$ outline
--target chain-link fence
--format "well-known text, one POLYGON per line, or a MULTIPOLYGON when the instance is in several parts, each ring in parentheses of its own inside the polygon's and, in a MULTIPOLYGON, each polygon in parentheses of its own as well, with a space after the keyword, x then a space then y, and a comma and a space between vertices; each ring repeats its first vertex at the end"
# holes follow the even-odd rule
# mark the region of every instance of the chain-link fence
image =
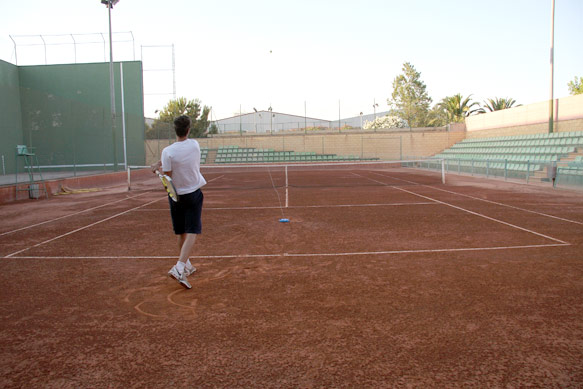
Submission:
MULTIPOLYGON (((462 139, 466 135, 462 132, 452 132, 443 129, 428 131, 380 131, 374 132, 352 131, 333 132, 323 131, 316 131, 305 133, 288 132, 279 134, 231 136, 215 136, 198 139, 200 146, 209 150, 208 158, 205 163, 214 163, 213 151, 221 148, 235 146, 240 148, 315 153, 321 155, 328 155, 349 156, 368 159, 395 160, 424 158, 432 156, 462 139)), ((175 135, 169 139, 166 131, 160 131, 160 139, 150 139, 146 141, 146 160, 148 164, 158 161, 163 148, 174 142, 175 135)))

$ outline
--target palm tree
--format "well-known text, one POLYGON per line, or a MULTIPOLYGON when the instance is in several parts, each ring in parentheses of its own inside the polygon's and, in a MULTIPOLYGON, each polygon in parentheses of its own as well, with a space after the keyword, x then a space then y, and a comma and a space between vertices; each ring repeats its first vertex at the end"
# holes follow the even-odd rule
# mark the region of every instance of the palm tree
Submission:
POLYGON ((472 108, 479 104, 476 102, 471 102, 471 95, 465 98, 459 93, 455 95, 446 97, 437 105, 438 109, 446 114, 448 123, 463 123, 466 117, 480 112, 479 108, 476 109, 472 108))
POLYGON ((490 99, 492 98, 486 100, 482 108, 482 113, 486 112, 486 108, 490 112, 506 109, 519 106, 521 105, 515 105, 516 101, 511 98, 498 98, 490 99))
POLYGON ((448 123, 448 116, 447 112, 442 105, 438 103, 429 111, 428 116, 428 125, 431 127, 437 127, 446 126, 448 123))

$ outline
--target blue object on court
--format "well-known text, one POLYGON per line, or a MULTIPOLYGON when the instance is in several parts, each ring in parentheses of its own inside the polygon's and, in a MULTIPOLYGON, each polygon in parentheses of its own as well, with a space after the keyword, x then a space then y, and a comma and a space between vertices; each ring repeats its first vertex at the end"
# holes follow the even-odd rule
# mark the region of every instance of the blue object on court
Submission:
POLYGON ((281 218, 283 219, 279 219, 279 221, 285 223, 289 222, 289 219, 285 218, 281 218))

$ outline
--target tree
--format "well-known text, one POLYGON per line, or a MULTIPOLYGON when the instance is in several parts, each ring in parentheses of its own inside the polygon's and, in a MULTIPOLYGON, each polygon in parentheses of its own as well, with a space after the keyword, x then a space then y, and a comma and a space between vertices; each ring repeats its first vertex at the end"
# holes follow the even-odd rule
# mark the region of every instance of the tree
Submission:
POLYGON ((576 76, 572 82, 571 80, 568 84, 569 94, 574 95, 583 94, 583 77, 578 77, 576 76))
POLYGON ((495 99, 490 98, 485 101, 480 113, 486 112, 487 109, 490 112, 506 109, 521 105, 515 105, 516 101, 511 98, 493 98, 495 99))
POLYGON ((159 114, 159 118, 155 120, 151 128, 147 130, 146 136, 148 139, 165 138, 174 138, 173 124, 173 120, 180 115, 188 115, 191 119, 191 129, 189 137, 194 138, 201 137, 205 137, 210 124, 208 119, 210 112, 210 108, 206 106, 202 107, 200 99, 188 100, 184 97, 180 97, 169 101, 159 114))
POLYGON ((446 97, 438 104, 438 110, 441 110, 446 116, 447 120, 446 124, 453 123, 462 123, 468 115, 469 116, 481 112, 480 109, 472 109, 479 103, 475 102, 471 102, 471 95, 465 98, 459 93, 455 95, 446 97))
POLYGON ((431 127, 437 127, 446 126, 448 123, 448 114, 444 107, 439 103, 438 103, 429 111, 428 116, 427 124, 431 127))
POLYGON ((209 134, 211 135, 218 134, 218 126, 214 123, 212 125, 211 123, 208 133, 209 134))
POLYGON ((407 127, 407 123, 402 119, 398 117, 386 115, 386 116, 375 118, 375 121, 366 121, 363 126, 363 130, 379 129, 394 128, 403 128, 407 127))
POLYGON ((421 73, 417 72, 413 65, 407 62, 402 67, 403 74, 397 76, 393 82, 393 90, 392 97, 386 100, 392 108, 391 114, 399 117, 407 122, 410 127, 422 127, 427 125, 427 117, 432 100, 429 96, 426 90, 426 85, 420 80, 421 73))

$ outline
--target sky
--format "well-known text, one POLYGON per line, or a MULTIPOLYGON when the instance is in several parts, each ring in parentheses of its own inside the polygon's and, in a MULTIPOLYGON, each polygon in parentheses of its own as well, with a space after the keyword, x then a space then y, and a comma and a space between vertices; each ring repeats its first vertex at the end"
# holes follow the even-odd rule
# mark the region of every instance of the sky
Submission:
MULTIPOLYGON (((144 71, 144 107, 146 117, 152 117, 174 96, 174 78, 176 96, 199 100, 212 108, 212 120, 271 107, 276 112, 329 120, 387 111, 393 80, 401 73, 404 62, 410 62, 420 74, 434 105, 445 97, 460 93, 480 103, 489 98, 506 97, 515 99, 519 105, 547 101, 550 95, 551 0, 491 0, 486 2, 470 0, 288 0, 165 0, 122 0, 112 9, 113 61, 142 60, 144 71)), ((109 61, 108 32, 108 9, 97 0, 77 0, 59 4, 42 0, 1 1, 5 3, 0 18, 0 60, 21 65, 109 61), (48 45, 44 48, 40 35, 48 45)), ((569 96, 567 83, 583 75, 583 0, 555 0, 554 61, 554 98, 569 96)))

